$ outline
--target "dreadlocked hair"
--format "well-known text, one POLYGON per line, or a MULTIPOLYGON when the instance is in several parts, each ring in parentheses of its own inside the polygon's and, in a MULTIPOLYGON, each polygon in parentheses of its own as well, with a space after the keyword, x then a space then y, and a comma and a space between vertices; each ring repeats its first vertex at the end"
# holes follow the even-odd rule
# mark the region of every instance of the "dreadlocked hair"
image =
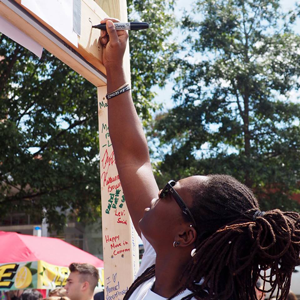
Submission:
MULTIPOLYGON (((152 266, 146 269, 133 283, 129 288, 126 293, 123 299, 124 300, 128 300, 136 289, 142 284, 155 276, 155 265, 152 265, 152 266)), ((179 288, 177 292, 171 297, 168 299, 170 299, 174 298, 177 294, 183 290, 182 288, 179 288)), ((184 300, 188 300, 195 296, 192 294, 181 299, 184 300)), ((200 292, 201 296, 201 298, 197 296, 195 298, 198 300, 203 299, 202 296, 207 292, 204 292, 204 294, 200 292)))
MULTIPOLYGON (((195 254, 191 259, 181 277, 181 286, 171 299, 187 288, 192 292, 182 300, 197 299, 222 300, 258 300, 255 291, 256 284, 259 279, 263 279, 264 285, 258 289, 270 293, 270 297, 275 294, 278 300, 285 300, 290 288, 292 272, 296 265, 300 264, 299 256, 300 250, 300 214, 293 212, 283 212, 277 209, 266 212, 260 212, 258 202, 251 190, 229 175, 209 175, 207 180, 197 183, 193 182, 187 188, 193 197, 193 203, 190 209, 197 223, 197 237, 195 243, 195 254)), ((149 268, 134 282, 125 295, 124 300, 128 300, 136 288, 156 275, 154 265, 149 268)))
POLYGON ((257 200, 251 191, 245 186, 230 176, 224 175, 209 175, 208 180, 202 183, 200 187, 192 186, 190 191, 194 200, 193 205, 190 209, 196 219, 198 234, 195 246, 195 253, 182 276, 183 287, 192 291, 195 298, 201 295, 203 299, 213 299, 232 300, 243 299, 256 300, 255 284, 260 277, 268 284, 268 289, 265 285, 261 290, 268 292, 272 295, 276 294, 276 299, 281 300, 286 299, 290 288, 292 270, 299 264, 300 240, 300 217, 298 213, 292 212, 283 212, 278 209, 272 210, 265 213, 260 212, 257 200), (207 292, 203 298, 203 291, 207 292))

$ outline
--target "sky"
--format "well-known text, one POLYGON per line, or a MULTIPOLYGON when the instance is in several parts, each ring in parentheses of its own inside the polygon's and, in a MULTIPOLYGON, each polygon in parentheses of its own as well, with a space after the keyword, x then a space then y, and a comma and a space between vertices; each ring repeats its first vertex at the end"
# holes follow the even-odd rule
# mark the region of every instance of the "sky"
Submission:
MULTIPOLYGON (((172 108, 173 104, 171 100, 172 92, 172 87, 173 85, 171 81, 169 81, 166 86, 162 89, 155 87, 154 86, 153 91, 157 93, 157 95, 154 100, 156 102, 164 105, 164 109, 168 109, 172 108)), ((196 0, 177 0, 177 5, 176 14, 178 18, 182 12, 184 8, 188 10, 192 7, 192 3, 196 0)), ((296 2, 295 0, 281 0, 281 3, 283 10, 288 10, 292 8, 296 2)))

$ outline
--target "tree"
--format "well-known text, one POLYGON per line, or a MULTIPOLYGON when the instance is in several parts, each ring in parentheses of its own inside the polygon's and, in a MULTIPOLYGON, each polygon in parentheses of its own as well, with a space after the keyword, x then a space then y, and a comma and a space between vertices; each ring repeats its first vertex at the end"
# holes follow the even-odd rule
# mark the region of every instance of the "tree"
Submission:
POLYGON ((140 116, 146 126, 152 118, 152 112, 156 111, 158 107, 153 100, 156 95, 150 89, 156 85, 163 87, 166 83, 166 81, 176 68, 174 57, 180 49, 177 43, 170 39, 174 29, 177 25, 174 15, 175 0, 149 0, 145 1, 139 0, 127 0, 128 11, 130 21, 136 20, 142 20, 150 24, 150 29, 143 31, 130 31, 129 35, 131 62, 131 78, 133 86, 133 90, 132 95, 135 105, 140 116))
POLYGON ((2 34, 0 55, 4 57, 1 61, 1 118, 0 131, 2 144, 0 149, 1 173, 1 179, 2 185, 0 199, 1 216, 11 212, 26 212, 33 216, 37 221, 43 219, 43 211, 53 229, 61 229, 65 224, 67 214, 72 213, 83 220, 87 219, 88 215, 95 218, 99 209, 99 173, 97 157, 98 153, 97 128, 96 93, 92 85, 61 62, 45 51, 40 61, 28 51, 20 46, 10 41, 2 34), (91 209, 96 206, 96 210, 91 209))
MULTIPOLYGON (((3 35, 0 35, 0 137, 1 141, 0 154, 0 179, 1 183, 0 202, 0 212, 2 217, 13 212, 26 212, 37 222, 46 217, 51 229, 58 231, 63 228, 68 218, 74 218, 84 223, 92 222, 99 218, 101 213, 100 198, 99 156, 97 102, 97 91, 92 85, 46 51, 40 60, 26 50, 3 35)), ((152 24, 159 24, 161 17, 165 19, 169 30, 164 31, 156 25, 148 32, 140 33, 130 32, 132 76, 132 89, 139 106, 139 112, 146 122, 150 118, 151 110, 155 109, 155 105, 150 104, 154 96, 150 91, 153 84, 164 85, 168 70, 167 60, 175 49, 175 44, 162 42, 170 35, 174 20, 171 16, 172 12, 172 1, 162 1, 150 0, 146 2, 133 0, 129 2, 129 15, 144 17, 148 14, 152 24), (152 33, 157 30, 159 37, 152 33), (153 58, 159 54, 160 58, 153 58), (159 14, 155 9, 156 4, 159 14)))
POLYGON ((266 209, 276 206, 287 209, 299 209, 299 205, 294 201, 289 201, 293 193, 298 192, 298 184, 300 165, 300 130, 299 126, 300 106, 293 95, 299 91, 300 61, 299 51, 300 37, 292 30, 297 18, 296 12, 283 13, 278 0, 205 0, 196 2, 195 16, 185 16, 181 25, 187 33, 185 41, 188 51, 183 59, 178 59, 178 75, 175 79, 174 94, 175 107, 166 113, 158 116, 154 133, 170 153, 165 154, 160 165, 160 180, 169 177, 176 178, 193 174, 224 173, 232 175, 242 181, 254 190, 262 201, 262 207, 266 209))

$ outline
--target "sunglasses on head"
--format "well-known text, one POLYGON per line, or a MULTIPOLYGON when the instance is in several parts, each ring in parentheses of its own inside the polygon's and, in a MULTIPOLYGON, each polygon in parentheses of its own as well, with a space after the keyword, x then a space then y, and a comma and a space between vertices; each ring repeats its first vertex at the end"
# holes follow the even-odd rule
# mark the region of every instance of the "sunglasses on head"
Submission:
POLYGON ((182 213, 189 218, 189 219, 192 223, 194 228, 196 229, 196 224, 195 220, 186 204, 185 203, 180 196, 173 187, 176 183, 176 181, 172 180, 171 179, 161 191, 159 197, 162 198, 166 198, 166 197, 170 192, 171 194, 181 209, 182 213))

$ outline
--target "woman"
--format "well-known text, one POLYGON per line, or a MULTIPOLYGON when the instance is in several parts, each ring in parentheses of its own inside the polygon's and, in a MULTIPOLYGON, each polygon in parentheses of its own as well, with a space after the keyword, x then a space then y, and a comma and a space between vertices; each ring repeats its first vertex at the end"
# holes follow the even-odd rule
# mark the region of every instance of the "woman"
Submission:
POLYGON ((297 296, 291 291, 288 293, 287 300, 297 300, 297 296))
POLYGON ((271 292, 278 288, 281 294, 277 299, 285 299, 289 290, 291 273, 299 259, 299 243, 300 239, 299 226, 299 214, 290 212, 284 213, 279 210, 261 212, 256 199, 250 190, 232 177, 223 175, 193 176, 177 181, 170 181, 160 192, 155 179, 151 167, 147 142, 133 104, 122 66, 128 35, 126 31, 116 31, 113 23, 118 21, 114 19, 106 19, 101 22, 106 23, 107 31, 102 31, 100 41, 103 46, 101 58, 107 70, 108 106, 109 128, 119 174, 127 204, 134 226, 144 241, 145 251, 138 278, 129 289, 124 299, 136 300, 145 299, 256 299, 255 285, 263 270, 271 269, 271 292))

